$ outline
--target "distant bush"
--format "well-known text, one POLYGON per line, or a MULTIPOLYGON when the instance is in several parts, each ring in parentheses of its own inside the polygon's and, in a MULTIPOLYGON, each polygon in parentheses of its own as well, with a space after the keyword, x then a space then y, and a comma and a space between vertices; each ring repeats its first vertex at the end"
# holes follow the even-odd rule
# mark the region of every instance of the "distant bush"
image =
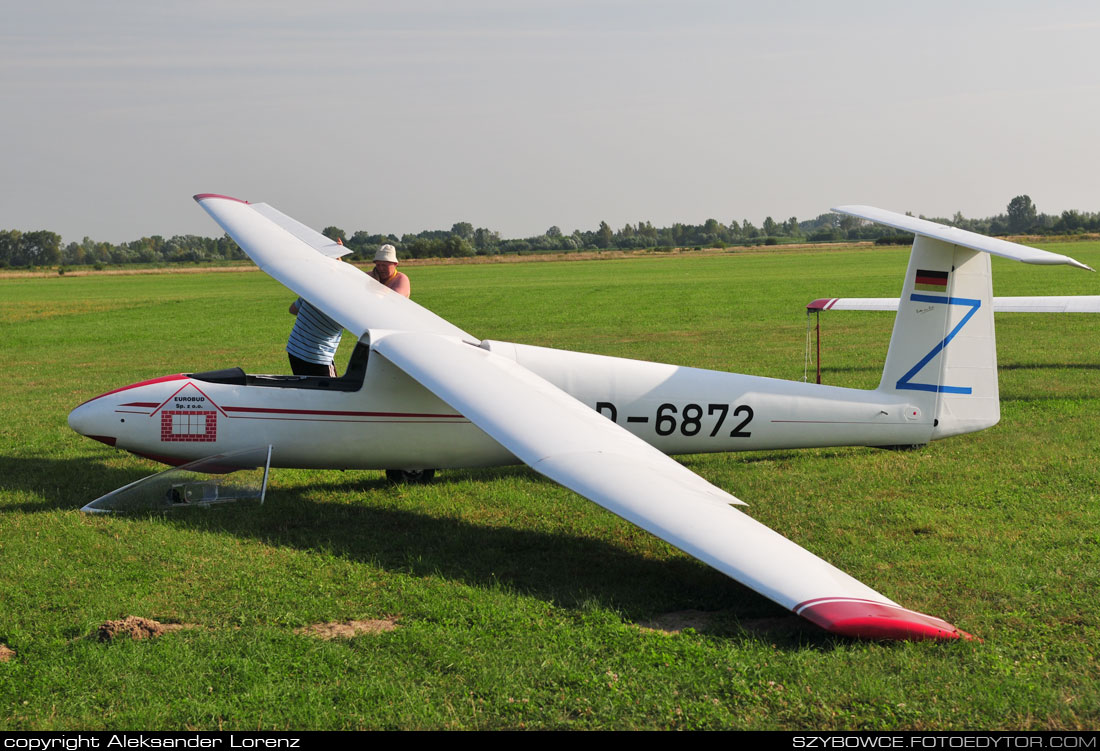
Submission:
POLYGON ((900 234, 902 235, 889 235, 880 237, 875 240, 875 245, 910 245, 913 241, 913 235, 900 234))
POLYGON ((777 238, 769 236, 764 241, 764 245, 771 246, 778 245, 779 243, 777 238))
POLYGON ((812 233, 808 239, 814 242, 820 242, 837 241, 846 239, 845 234, 837 229, 825 228, 812 233))

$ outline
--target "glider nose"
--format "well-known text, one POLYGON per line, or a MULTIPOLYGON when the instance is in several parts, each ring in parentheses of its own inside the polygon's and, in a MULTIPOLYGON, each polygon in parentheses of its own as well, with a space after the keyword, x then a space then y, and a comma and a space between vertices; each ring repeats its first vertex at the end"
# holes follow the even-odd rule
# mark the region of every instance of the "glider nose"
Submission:
POLYGON ((109 434, 114 428, 109 423, 112 416, 111 411, 100 399, 96 398, 80 405, 71 411, 68 417, 68 424, 75 432, 102 442, 110 446, 115 446, 117 438, 109 434))
POLYGON ((133 425, 126 425, 126 415, 131 413, 138 414, 149 414, 149 410, 158 406, 159 401, 136 401, 146 394, 148 398, 160 397, 159 393, 140 390, 144 387, 175 381, 186 380, 187 376, 183 374, 175 374, 131 384, 105 393, 88 400, 71 411, 68 417, 68 425, 77 433, 115 447, 122 430, 130 429, 133 425))

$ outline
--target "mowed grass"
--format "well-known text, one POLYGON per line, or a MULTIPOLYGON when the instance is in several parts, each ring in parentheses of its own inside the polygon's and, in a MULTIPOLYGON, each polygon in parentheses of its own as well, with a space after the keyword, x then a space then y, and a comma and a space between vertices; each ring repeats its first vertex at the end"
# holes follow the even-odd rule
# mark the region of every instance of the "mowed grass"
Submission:
MULTIPOLYGON (((997 317, 1003 420, 995 429, 902 453, 853 448, 682 457, 691 469, 750 503, 747 512, 902 604, 949 620, 984 640, 960 643, 876 643, 831 637, 635 527, 523 468, 444 472, 431 487, 390 487, 377 472, 274 471, 267 503, 159 516, 92 517, 77 511, 85 502, 161 467, 78 436, 64 422, 69 409, 93 395, 146 377, 240 365, 250 372, 284 372, 291 294, 261 273, 0 280, 0 594, 0 641, 16 653, 0 666, 0 729, 145 728, 199 729, 514 728, 1096 728, 1100 723, 1100 614, 1100 496, 1097 467, 1100 394, 1100 316, 1002 314, 997 317), (154 640, 101 643, 88 637, 101 622, 129 615, 191 625, 154 640), (394 631, 326 642, 295 630, 314 623, 381 618, 397 621, 394 631), (638 628, 638 622, 689 610, 700 628, 672 635, 638 628)), ((803 377, 807 302, 817 297, 897 295, 908 249, 861 248, 761 253, 661 255, 600 261, 411 268, 415 300, 478 336, 792 379, 803 377)), ((836 312, 823 315, 825 383, 875 387, 893 323, 889 314, 836 312)), ((993 261, 995 294, 1099 294, 1100 277, 1076 270, 993 261)), ((1047 246, 1100 268, 1100 243, 1047 246)))

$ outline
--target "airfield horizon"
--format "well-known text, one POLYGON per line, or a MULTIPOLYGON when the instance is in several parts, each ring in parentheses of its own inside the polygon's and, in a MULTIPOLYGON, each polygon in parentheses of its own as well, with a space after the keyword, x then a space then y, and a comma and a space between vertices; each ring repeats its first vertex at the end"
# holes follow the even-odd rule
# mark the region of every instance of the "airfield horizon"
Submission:
MULTIPOLYGON (((845 241, 823 242, 783 242, 772 246, 761 243, 720 247, 673 247, 560 251, 528 251, 457 257, 405 258, 400 264, 407 267, 455 265, 608 260, 656 256, 701 255, 725 255, 759 253, 774 254, 805 251, 833 252, 859 248, 878 247, 874 241, 845 241)), ((98 269, 88 265, 73 266, 55 265, 41 267, 0 269, 0 278, 41 278, 57 276, 131 275, 165 273, 219 273, 235 271, 260 271, 251 261, 246 259, 175 263, 145 264, 141 263, 107 264, 98 269)), ((1008 241, 1032 245, 1069 244, 1100 240, 1098 234, 1078 234, 1062 236, 1019 235, 1000 238, 1008 241)), ((372 260, 356 260, 349 263, 368 271, 372 268, 372 260)))
MULTIPOLYGON (((852 248, 875 245, 870 241, 845 242, 839 243, 788 243, 774 246, 690 247, 556 251, 532 251, 461 257, 435 257, 402 259, 399 265, 407 267, 574 261, 595 260, 688 254, 726 254, 760 252, 772 253, 813 248, 824 250, 852 248)), ((218 260, 204 262, 141 264, 108 264, 98 269, 87 266, 62 266, 56 265, 26 269, 0 269, 0 279, 9 278, 68 276, 125 275, 164 273, 188 273, 244 271, 260 271, 250 260, 218 260)), ((366 260, 347 261, 358 268, 369 271, 374 262, 366 260)))

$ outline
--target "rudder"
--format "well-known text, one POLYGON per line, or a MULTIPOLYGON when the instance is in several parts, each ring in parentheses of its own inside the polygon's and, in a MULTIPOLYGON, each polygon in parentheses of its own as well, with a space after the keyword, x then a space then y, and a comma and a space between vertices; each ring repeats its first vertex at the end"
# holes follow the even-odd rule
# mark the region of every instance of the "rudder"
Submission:
POLYGON ((913 245, 879 391, 904 395, 933 417, 932 440, 995 426, 1000 417, 995 336, 992 307, 991 263, 988 254, 918 234, 913 245))

